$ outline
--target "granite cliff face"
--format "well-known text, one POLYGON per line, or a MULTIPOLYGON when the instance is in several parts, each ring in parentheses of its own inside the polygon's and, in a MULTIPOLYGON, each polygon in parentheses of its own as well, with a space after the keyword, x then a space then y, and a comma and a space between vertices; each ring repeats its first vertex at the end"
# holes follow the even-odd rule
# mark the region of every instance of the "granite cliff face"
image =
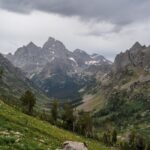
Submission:
POLYGON ((112 68, 112 72, 114 73, 118 73, 124 71, 128 68, 130 67, 131 68, 140 68, 144 70, 145 71, 150 71, 150 47, 142 46, 140 43, 136 42, 130 49, 123 53, 118 54, 115 59, 115 61, 112 68))

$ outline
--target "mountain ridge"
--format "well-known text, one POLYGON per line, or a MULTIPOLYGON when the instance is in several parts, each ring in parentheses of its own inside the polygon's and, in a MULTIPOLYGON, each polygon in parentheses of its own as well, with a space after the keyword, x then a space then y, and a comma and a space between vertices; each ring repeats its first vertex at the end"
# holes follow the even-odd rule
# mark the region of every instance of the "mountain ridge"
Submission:
MULTIPOLYGON (((88 81, 88 77, 93 78, 93 76, 97 71, 101 70, 102 73, 106 73, 110 68, 111 64, 111 62, 102 56, 98 54, 90 55, 85 52, 85 51, 78 49, 77 49, 72 52, 68 50, 62 42, 55 39, 51 37, 49 37, 47 41, 44 43, 42 47, 40 47, 36 46, 33 42, 31 42, 26 46, 17 49, 17 50, 14 54, 14 55, 9 54, 4 57, 8 58, 16 67, 18 67, 24 71, 27 77, 33 81, 38 87, 42 88, 43 91, 53 96, 51 92, 53 85, 57 84, 58 90, 60 86, 61 87, 68 89, 68 94, 66 91, 66 94, 70 95, 69 91, 71 87, 69 86, 68 81, 72 83, 69 83, 77 90, 71 92, 79 93, 80 88, 84 87, 88 81), (56 83, 51 80, 53 76, 57 76, 58 80, 60 83, 56 82, 56 83), (49 85, 46 83, 50 81, 49 85), (61 81, 58 79, 62 79, 61 81), (93 69, 90 68, 95 68, 93 69)), ((60 97, 55 97, 58 98, 62 98, 60 97)), ((57 92, 57 87, 56 90, 57 92)))
POLYGON ((26 77, 22 71, 18 68, 13 66, 10 61, 5 58, 1 53, 0 56, 0 66, 3 70, 4 73, 3 74, 1 79, 0 80, 0 85, 1 83, 0 90, 0 97, 1 97, 6 100, 7 100, 8 103, 14 103, 18 104, 19 103, 19 99, 22 94, 27 90, 31 90, 32 92, 36 94, 37 98, 37 106, 41 105, 41 108, 45 107, 46 105, 49 101, 48 97, 43 93, 40 90, 34 83, 27 78, 26 77), (41 100, 42 98, 42 102, 41 100))

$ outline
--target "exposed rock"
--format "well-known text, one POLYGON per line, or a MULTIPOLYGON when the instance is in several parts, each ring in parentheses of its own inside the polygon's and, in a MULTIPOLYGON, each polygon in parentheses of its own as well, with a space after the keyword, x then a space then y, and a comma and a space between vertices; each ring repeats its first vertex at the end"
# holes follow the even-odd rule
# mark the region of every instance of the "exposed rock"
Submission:
POLYGON ((85 52, 85 51, 78 49, 77 49, 73 52, 67 50, 63 43, 51 37, 44 43, 44 44, 42 48, 37 46, 32 42, 31 42, 26 46, 24 46, 18 49, 17 50, 14 55, 10 54, 6 55, 6 56, 15 66, 20 68, 25 72, 27 73, 27 77, 32 78, 33 78, 33 76, 38 74, 44 70, 45 73, 45 69, 47 65, 48 69, 53 68, 53 69, 48 72, 53 72, 54 68, 54 67, 48 67, 54 65, 57 69, 59 65, 58 63, 62 63, 64 68, 69 68, 63 71, 76 73, 81 73, 82 71, 90 66, 97 65, 109 65, 110 67, 111 62, 103 57, 103 56, 96 54, 90 55, 85 52))
POLYGON ((114 74, 124 71, 128 68, 130 67, 131 68, 133 67, 140 68, 144 69, 146 71, 150 71, 150 47, 142 46, 137 42, 130 48, 130 49, 123 53, 120 53, 120 54, 116 56, 112 69, 112 70, 114 74))
POLYGON ((77 62, 80 67, 84 67, 86 65, 85 62, 91 61, 91 59, 89 55, 84 51, 79 49, 77 49, 73 52, 73 56, 74 58, 77 62))
POLYGON ((21 69, 25 72, 27 77, 30 79, 44 91, 47 93, 50 93, 50 97, 55 95, 51 95, 51 87, 55 87, 56 84, 58 86, 55 90, 57 93, 57 89, 68 89, 68 93, 70 90, 70 81, 72 82, 71 86, 73 86, 71 88, 77 90, 73 92, 76 93, 80 90, 81 84, 87 80, 85 77, 90 76, 98 72, 99 70, 103 74, 109 71, 110 70, 111 62, 103 57, 103 56, 96 54, 90 55, 85 52, 85 51, 78 49, 73 52, 67 50, 63 43, 51 37, 50 37, 44 44, 42 48, 37 46, 32 42, 31 42, 26 46, 24 46, 18 49, 17 50, 14 55, 10 54, 6 55, 6 56, 15 66, 20 68, 21 69), (51 82, 52 77, 54 77, 55 82, 51 82))
POLYGON ((64 146, 63 150, 88 150, 85 144, 80 142, 67 141, 65 142, 64 142, 63 146, 64 144, 64 146))

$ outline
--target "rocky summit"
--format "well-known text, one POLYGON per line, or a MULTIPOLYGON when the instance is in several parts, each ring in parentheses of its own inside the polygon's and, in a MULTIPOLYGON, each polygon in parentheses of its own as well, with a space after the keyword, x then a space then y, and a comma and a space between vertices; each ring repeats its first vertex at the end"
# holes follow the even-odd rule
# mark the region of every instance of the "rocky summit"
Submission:
POLYGON ((135 67, 142 68, 146 71, 150 71, 150 47, 143 46, 138 42, 137 42, 128 50, 126 50, 126 52, 118 54, 115 59, 115 61, 113 65, 112 70, 115 73, 120 72, 130 67, 135 67))

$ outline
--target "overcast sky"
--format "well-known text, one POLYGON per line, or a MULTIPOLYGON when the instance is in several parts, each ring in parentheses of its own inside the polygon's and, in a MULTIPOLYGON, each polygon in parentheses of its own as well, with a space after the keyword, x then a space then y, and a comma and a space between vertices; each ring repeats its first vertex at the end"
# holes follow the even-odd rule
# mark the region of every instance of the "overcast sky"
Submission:
POLYGON ((150 0, 0 0, 0 52, 3 53, 13 52, 19 47, 27 44, 32 40, 37 46, 42 46, 45 41, 51 36, 63 42, 67 48, 72 51, 77 48, 83 49, 84 50, 91 54, 92 53, 96 52, 103 55, 107 58, 113 60, 116 54, 129 48, 137 41, 144 45, 150 45, 150 0))

